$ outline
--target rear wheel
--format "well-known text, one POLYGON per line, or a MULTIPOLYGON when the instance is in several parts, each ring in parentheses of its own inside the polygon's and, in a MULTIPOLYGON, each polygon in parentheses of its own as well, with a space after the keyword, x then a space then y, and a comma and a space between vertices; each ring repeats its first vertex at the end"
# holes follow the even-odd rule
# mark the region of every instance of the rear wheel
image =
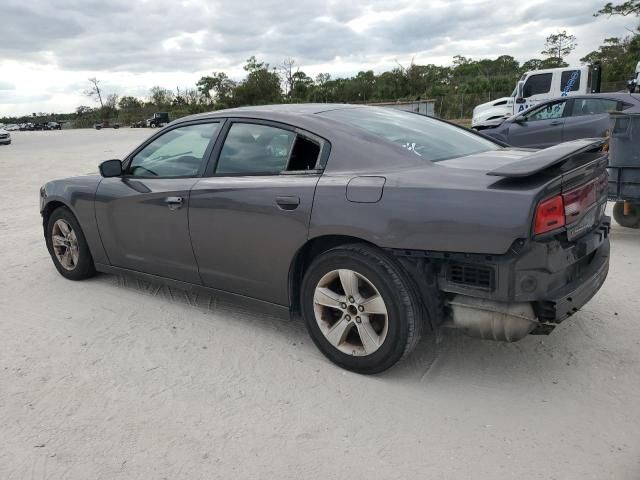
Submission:
POLYGON ((96 273, 92 257, 82 230, 76 218, 67 208, 59 207, 49 217, 46 230, 46 241, 48 249, 56 269, 66 278, 73 280, 79 280, 91 277, 96 273))
POLYGON ((420 337, 422 322, 420 318, 420 305, 404 271, 381 251, 367 245, 354 244, 335 248, 318 256, 309 267, 303 279, 301 296, 303 317, 307 328, 314 342, 325 356, 341 367, 363 374, 374 374, 388 369, 414 348, 420 337))
POLYGON ((625 201, 619 201, 614 204, 613 211, 613 216, 617 223, 626 228, 640 228, 640 205, 634 204, 628 204, 627 213, 625 214, 625 201))

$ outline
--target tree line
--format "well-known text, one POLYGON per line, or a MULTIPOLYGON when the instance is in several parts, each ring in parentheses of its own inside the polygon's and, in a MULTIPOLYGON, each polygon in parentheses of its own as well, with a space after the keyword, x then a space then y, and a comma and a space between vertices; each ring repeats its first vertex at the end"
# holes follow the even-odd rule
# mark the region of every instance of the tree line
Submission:
MULTIPOLYGON (((74 113, 56 116, 58 120, 72 120, 77 127, 91 126, 95 121, 110 120, 128 124, 148 118, 153 112, 167 111, 172 119, 191 114, 220 109, 250 105, 311 102, 361 103, 408 100, 432 99, 436 101, 435 111, 438 116, 449 119, 468 118, 474 105, 497 98, 510 95, 519 77, 525 72, 531 70, 568 66, 565 60, 577 46, 576 38, 564 31, 548 36, 540 56, 521 63, 511 56, 503 55, 495 59, 474 59, 456 55, 451 66, 421 65, 412 62, 408 65, 397 64, 395 68, 378 74, 371 70, 362 71, 348 78, 333 78, 329 72, 310 77, 293 58, 287 58, 281 64, 272 66, 252 56, 244 63, 245 77, 238 81, 231 79, 223 72, 213 72, 200 78, 192 88, 170 90, 159 86, 151 88, 147 97, 119 96, 102 92, 98 78, 89 78, 90 88, 85 93, 100 106, 79 106, 74 113)), ((624 89, 626 80, 633 75, 636 63, 640 60, 640 24, 629 36, 606 38, 598 49, 580 58, 583 65, 599 61, 603 67, 603 90, 615 91, 624 89)), ((630 0, 619 5, 607 4, 594 15, 640 15, 640 0, 630 0)), ((30 121, 23 118, 2 118, 3 123, 30 121)))

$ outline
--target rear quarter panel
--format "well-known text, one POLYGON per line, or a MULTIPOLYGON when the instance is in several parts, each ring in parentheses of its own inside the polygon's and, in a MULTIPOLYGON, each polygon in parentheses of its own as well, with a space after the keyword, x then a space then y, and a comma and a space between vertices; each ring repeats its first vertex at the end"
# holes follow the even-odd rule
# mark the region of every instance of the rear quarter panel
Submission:
POLYGON ((488 177, 483 172, 437 166, 437 164, 402 171, 370 174, 386 177, 381 199, 375 203, 358 203, 347 200, 345 187, 355 174, 326 174, 318 181, 310 226, 310 237, 334 234, 348 235, 364 239, 381 247, 407 249, 492 254, 505 254, 516 239, 529 237, 534 203, 541 190, 540 185, 529 185, 525 188, 506 187, 496 188, 497 177, 488 177))

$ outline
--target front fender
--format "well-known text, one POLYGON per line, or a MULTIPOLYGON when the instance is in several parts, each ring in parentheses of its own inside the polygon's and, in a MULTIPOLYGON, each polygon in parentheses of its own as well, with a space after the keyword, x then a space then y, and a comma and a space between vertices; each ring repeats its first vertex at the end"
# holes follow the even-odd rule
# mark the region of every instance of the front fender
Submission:
POLYGON ((53 210, 51 206, 64 206, 72 212, 80 224, 95 263, 109 264, 108 258, 101 241, 95 217, 94 203, 96 192, 102 178, 98 175, 83 176, 51 181, 40 188, 40 212, 43 217, 43 221, 47 221, 45 217, 53 210))

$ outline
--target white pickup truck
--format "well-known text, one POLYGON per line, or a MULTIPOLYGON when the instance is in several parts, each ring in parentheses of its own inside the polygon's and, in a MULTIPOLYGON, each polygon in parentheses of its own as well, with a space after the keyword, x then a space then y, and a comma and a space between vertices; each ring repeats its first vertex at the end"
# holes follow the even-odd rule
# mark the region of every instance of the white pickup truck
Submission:
POLYGON ((634 75, 632 79, 628 81, 628 89, 630 93, 640 93, 640 62, 638 62, 634 75))
POLYGON ((479 130, 498 125, 505 119, 538 103, 556 97, 600 92, 601 67, 598 63, 590 66, 558 68, 530 71, 523 74, 510 97, 504 97, 476 106, 473 111, 472 128, 479 130))

